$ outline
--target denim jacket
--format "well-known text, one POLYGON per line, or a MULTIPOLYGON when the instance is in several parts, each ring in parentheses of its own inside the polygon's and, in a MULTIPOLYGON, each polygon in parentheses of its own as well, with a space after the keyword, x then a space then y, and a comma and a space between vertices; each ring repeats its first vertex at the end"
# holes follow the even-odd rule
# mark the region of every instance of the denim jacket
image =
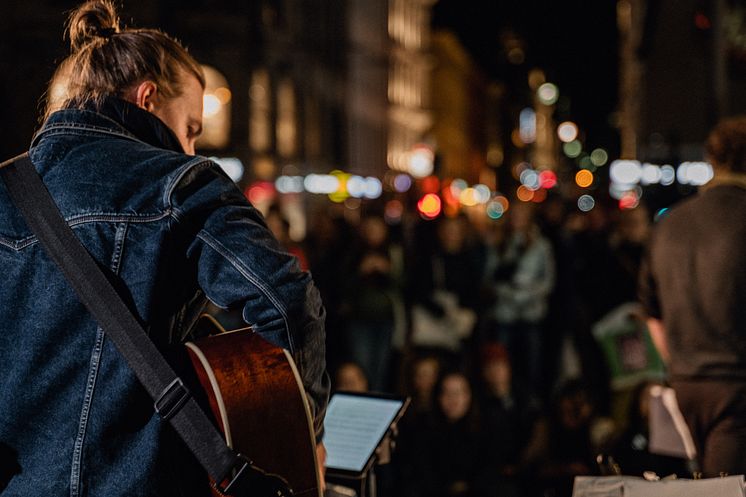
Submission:
MULTIPOLYGON (((205 298, 222 309, 242 309, 244 320, 269 341, 290 350, 299 368, 320 437, 329 388, 324 356, 324 310, 309 273, 301 272, 295 259, 279 247, 260 215, 216 164, 205 158, 189 156, 173 149, 170 130, 151 114, 121 102, 115 106, 121 114, 68 109, 53 114, 33 140, 30 156, 68 223, 99 264, 110 271, 157 346, 165 349, 188 338, 191 304, 205 298), (117 116, 136 117, 140 122, 134 131, 117 116)), ((55 265, 50 261, 11 203, 4 184, 0 184, 0 265, 3 281, 0 290, 0 490, 1 496, 148 496, 195 495, 195 488, 205 488, 204 474, 176 434, 153 410, 152 402, 120 355, 77 298, 55 265)))

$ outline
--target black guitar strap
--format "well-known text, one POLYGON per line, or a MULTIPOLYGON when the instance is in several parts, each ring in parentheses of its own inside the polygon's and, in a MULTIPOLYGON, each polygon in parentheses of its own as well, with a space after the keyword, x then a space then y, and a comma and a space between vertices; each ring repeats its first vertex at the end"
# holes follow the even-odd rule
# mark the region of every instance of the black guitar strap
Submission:
POLYGON ((193 398, 183 383, 147 335, 141 324, 124 302, 99 266, 77 238, 66 222, 37 172, 27 153, 0 164, 0 175, 5 182, 14 203, 22 214, 30 230, 36 235, 48 256, 56 263, 80 299, 115 345, 155 403, 155 409, 164 420, 168 420, 215 482, 215 487, 221 494, 242 493, 248 482, 250 487, 266 487, 268 482, 256 481, 268 478, 245 457, 228 447, 220 433, 193 398))

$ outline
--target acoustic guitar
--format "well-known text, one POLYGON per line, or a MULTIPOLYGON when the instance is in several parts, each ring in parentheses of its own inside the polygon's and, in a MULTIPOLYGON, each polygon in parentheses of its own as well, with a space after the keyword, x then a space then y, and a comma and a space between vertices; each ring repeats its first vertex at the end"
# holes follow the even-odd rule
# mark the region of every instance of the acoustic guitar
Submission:
MULTIPOLYGON (((211 329, 213 334, 184 344, 198 381, 204 391, 212 414, 228 445, 251 460, 254 466, 285 481, 295 497, 321 497, 311 416, 308 404, 298 371, 289 352, 272 344, 248 328, 227 332, 210 316, 204 315, 198 325, 200 329, 211 329)), ((222 495, 213 489, 213 496, 222 495)))

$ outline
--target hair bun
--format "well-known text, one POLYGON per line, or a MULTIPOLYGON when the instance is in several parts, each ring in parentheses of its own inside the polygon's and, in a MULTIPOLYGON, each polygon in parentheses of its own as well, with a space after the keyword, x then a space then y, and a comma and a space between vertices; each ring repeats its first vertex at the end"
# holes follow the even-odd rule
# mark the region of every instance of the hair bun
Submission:
POLYGON ((113 34, 119 32, 119 19, 115 8, 110 0, 91 0, 81 5, 70 14, 68 25, 68 34, 73 52, 77 52, 86 45, 97 38, 109 38, 113 34))

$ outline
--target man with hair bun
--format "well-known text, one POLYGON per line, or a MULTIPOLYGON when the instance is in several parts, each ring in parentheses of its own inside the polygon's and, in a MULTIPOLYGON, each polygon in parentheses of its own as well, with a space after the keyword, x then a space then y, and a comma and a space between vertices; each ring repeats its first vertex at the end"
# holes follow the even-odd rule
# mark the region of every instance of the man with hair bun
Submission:
MULTIPOLYGON (((189 312, 208 300, 222 309, 241 309, 243 318, 259 334, 290 351, 298 365, 313 415, 319 455, 323 457, 322 425, 329 389, 324 353, 324 309, 309 273, 301 271, 294 257, 282 250, 260 215, 216 164, 195 154, 195 142, 201 131, 204 78, 200 65, 176 40, 157 30, 122 28, 112 3, 107 0, 88 1, 70 14, 67 32, 72 51, 54 77, 66 87, 49 105, 45 123, 33 139, 29 153, 36 168, 67 222, 98 264, 118 282, 120 293, 159 348, 165 348, 188 339, 189 312)), ((4 496, 161 496, 210 495, 205 474, 183 442, 159 416, 135 375, 36 241, 2 184, 0 188, 0 256, 5 280, 0 290, 0 378, 0 493, 4 496)))
POLYGON ((714 178, 696 195, 683 201, 668 212, 654 230, 641 273, 640 296, 649 316, 648 323, 652 339, 668 366, 669 378, 696 445, 698 461, 704 475, 712 477, 724 472, 731 474, 746 474, 746 306, 744 300, 746 293, 746 226, 746 116, 724 119, 710 134, 705 145, 706 154, 714 169, 714 178))

